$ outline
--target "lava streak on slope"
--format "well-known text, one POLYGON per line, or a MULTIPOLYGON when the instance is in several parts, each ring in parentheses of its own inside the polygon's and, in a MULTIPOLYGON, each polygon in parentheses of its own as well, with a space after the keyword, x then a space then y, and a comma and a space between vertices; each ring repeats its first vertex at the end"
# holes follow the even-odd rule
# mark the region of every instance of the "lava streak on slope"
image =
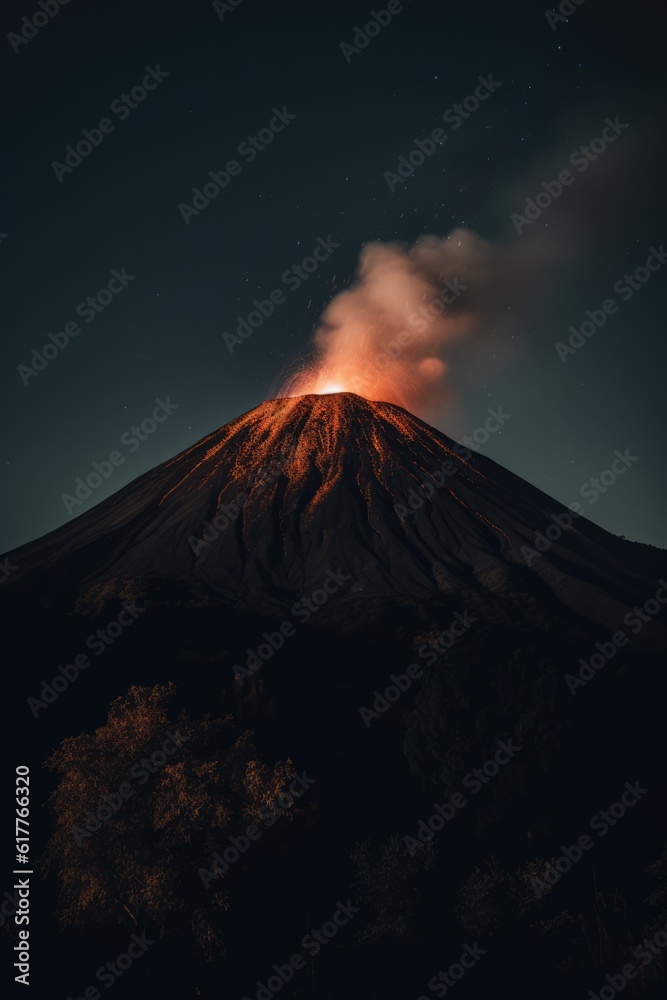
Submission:
MULTIPOLYGON (((395 443, 401 442, 401 455, 412 454, 414 486, 442 463, 443 449, 450 460, 462 466, 476 479, 486 478, 455 450, 446 446, 441 436, 397 405, 370 401, 350 392, 305 395, 274 400, 264 404, 228 424, 223 435, 218 432, 182 454, 201 453, 203 444, 215 440, 161 498, 160 504, 167 502, 172 494, 186 495, 192 490, 206 489, 219 477, 219 461, 224 458, 230 477, 217 492, 217 508, 233 493, 249 489, 248 502, 269 507, 279 489, 284 489, 283 506, 287 512, 297 508, 306 520, 313 517, 345 475, 346 468, 356 467, 354 478, 359 491, 370 505, 369 478, 373 478, 395 507, 401 503, 395 492, 399 464, 395 443), (290 456, 284 468, 285 482, 270 489, 264 481, 249 485, 250 469, 268 466, 278 457, 290 456), (354 462, 351 453, 356 451, 359 461, 354 462), (419 425, 420 435, 415 434, 415 424, 419 425)), ((468 511, 472 509, 448 486, 449 494, 468 511)), ((480 513, 471 511, 506 537, 505 533, 480 513)))

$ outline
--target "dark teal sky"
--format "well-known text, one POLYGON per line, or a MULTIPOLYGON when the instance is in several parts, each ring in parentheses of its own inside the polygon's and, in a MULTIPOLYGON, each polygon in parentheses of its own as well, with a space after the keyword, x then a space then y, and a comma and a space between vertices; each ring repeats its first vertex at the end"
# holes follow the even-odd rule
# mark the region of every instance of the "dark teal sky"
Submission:
POLYGON ((659 270, 625 302, 613 286, 667 239, 660 113, 664 100, 664 34, 652 4, 641 2, 616 14, 598 0, 587 0, 552 31, 541 3, 448 5, 409 2, 364 50, 345 59, 341 48, 370 17, 367 4, 244 1, 221 20, 211 3, 82 5, 70 2, 15 53, 8 37, 38 5, 17 4, 3 14, 5 59, 12 95, 6 123, 1 247, 5 286, 0 372, 4 413, 2 552, 71 519, 61 497, 116 450, 124 457, 80 512, 267 397, 278 371, 307 348, 318 316, 331 297, 351 281, 360 247, 369 239, 413 241, 424 232, 443 236, 461 224, 493 242, 528 246, 537 235, 554 253, 534 287, 490 320, 484 337, 468 342, 452 366, 453 403, 436 424, 456 438, 482 425, 489 407, 502 406, 512 417, 484 446, 485 453, 565 503, 581 500, 580 487, 610 467, 617 449, 638 459, 585 512, 602 526, 631 538, 667 546, 665 522, 664 270, 659 270), (489 73, 502 85, 408 180, 391 191, 382 175, 442 123, 442 113, 463 99, 489 73), (569 164, 576 178, 533 224, 517 234, 511 215, 569 164), (611 296, 619 310, 563 365, 553 346, 611 296), (278 286, 286 299, 232 355, 222 337, 278 286), (178 206, 235 157, 241 168, 219 195, 186 225, 178 206), (17 369, 67 323, 79 321, 81 332, 25 386, 17 369), (582 173, 569 163, 570 153, 599 136, 606 117, 630 126, 582 173), (330 235, 341 246, 298 288, 287 287, 280 277, 330 235), (111 123, 97 147, 59 181, 52 165, 105 118, 111 123), (278 108, 296 116, 256 157, 237 152, 240 143, 269 124, 278 108), (124 270, 133 277, 89 324, 75 310, 124 270), (179 407, 133 448, 131 432, 167 397, 179 407), (136 108, 115 104, 158 66, 167 75, 136 108))

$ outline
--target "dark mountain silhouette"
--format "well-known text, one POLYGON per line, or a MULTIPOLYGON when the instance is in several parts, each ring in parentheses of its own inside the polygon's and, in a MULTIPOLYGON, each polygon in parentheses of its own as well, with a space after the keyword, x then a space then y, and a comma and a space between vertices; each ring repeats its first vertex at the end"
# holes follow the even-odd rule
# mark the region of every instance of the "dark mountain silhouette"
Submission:
POLYGON ((318 589, 331 570, 350 578, 337 599, 362 605, 390 600, 426 600, 459 594, 464 586, 479 590, 534 589, 578 614, 613 627, 631 605, 652 595, 663 559, 659 550, 617 538, 571 511, 483 455, 471 453, 398 406, 368 401, 348 392, 272 400, 237 418, 57 530, 9 555, 19 569, 9 586, 49 604, 65 605, 94 588, 112 597, 129 584, 156 600, 162 587, 170 594, 206 593, 255 613, 286 606, 318 589))

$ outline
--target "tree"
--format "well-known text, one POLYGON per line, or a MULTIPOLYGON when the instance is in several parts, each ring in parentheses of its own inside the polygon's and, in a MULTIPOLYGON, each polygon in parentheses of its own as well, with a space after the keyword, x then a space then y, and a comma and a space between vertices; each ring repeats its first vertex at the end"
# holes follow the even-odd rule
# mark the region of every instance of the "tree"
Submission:
POLYGON ((397 944, 411 943, 419 934, 424 915, 421 910, 423 888, 434 862, 435 852, 431 842, 411 856, 398 834, 374 844, 370 840, 356 844, 351 854, 354 871, 353 891, 364 911, 364 923, 357 932, 358 941, 387 948, 397 944))
POLYGON ((659 858, 648 866, 647 870, 653 877, 656 883, 650 895, 648 896, 647 901, 651 906, 660 907, 661 911, 658 917, 658 922, 664 923, 667 916, 667 845, 666 843, 659 858))
POLYGON ((202 866, 211 866, 212 855, 228 846, 227 837, 242 834, 248 824, 261 824, 262 809, 270 805, 294 773, 290 760, 270 767, 261 761, 250 731, 240 732, 231 719, 191 719, 184 711, 172 722, 167 711, 177 692, 172 683, 151 688, 134 686, 111 704, 106 723, 92 733, 66 739, 46 762, 61 778, 50 799, 56 825, 46 853, 46 870, 56 870, 59 886, 58 916, 61 924, 88 927, 92 923, 136 927, 144 924, 162 934, 169 928, 190 933, 209 959, 224 951, 221 917, 230 906, 230 890, 241 874, 242 864, 235 865, 206 888, 197 873, 202 866))

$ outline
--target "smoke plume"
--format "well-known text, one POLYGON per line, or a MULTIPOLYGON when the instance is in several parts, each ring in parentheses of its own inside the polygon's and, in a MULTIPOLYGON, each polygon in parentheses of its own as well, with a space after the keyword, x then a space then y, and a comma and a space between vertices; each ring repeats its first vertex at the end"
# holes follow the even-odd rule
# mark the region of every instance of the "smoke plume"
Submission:
POLYGON ((425 418, 444 408, 453 389, 450 376, 451 359, 473 337, 476 351, 492 345, 495 352, 507 351, 508 316, 539 282, 539 270, 554 254, 554 249, 535 238, 516 245, 494 245, 468 230, 458 229, 445 238, 424 236, 411 246, 377 242, 366 244, 361 251, 357 272, 351 287, 335 296, 326 308, 314 336, 314 356, 283 384, 280 395, 350 391, 372 400, 396 403, 425 418))

